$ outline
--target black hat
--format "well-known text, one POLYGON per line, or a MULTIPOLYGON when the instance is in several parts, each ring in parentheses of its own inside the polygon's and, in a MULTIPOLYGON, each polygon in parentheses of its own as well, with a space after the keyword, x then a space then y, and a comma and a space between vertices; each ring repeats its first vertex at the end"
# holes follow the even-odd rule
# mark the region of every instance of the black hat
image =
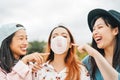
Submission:
POLYGON ((88 15, 88 24, 91 31, 92 33, 93 29, 93 26, 91 26, 91 23, 93 19, 97 16, 105 16, 106 15, 111 17, 117 21, 118 21, 119 26, 120 24, 120 13, 114 10, 111 10, 107 11, 103 9, 95 9, 91 11, 90 11, 88 15))

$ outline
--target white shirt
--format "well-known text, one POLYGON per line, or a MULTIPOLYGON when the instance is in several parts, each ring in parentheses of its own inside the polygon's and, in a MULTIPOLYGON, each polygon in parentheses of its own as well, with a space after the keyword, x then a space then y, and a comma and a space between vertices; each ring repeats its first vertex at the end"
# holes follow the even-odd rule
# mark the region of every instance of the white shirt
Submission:
MULTIPOLYGON (((58 73, 59 72, 56 72, 53 66, 49 64, 49 62, 45 63, 44 62, 42 69, 39 70, 36 75, 38 76, 34 79, 37 80, 65 80, 66 76, 66 68, 65 68, 58 73)), ((88 72, 85 67, 81 65, 81 75, 80 76, 81 80, 90 80, 90 76, 87 76, 88 72)))

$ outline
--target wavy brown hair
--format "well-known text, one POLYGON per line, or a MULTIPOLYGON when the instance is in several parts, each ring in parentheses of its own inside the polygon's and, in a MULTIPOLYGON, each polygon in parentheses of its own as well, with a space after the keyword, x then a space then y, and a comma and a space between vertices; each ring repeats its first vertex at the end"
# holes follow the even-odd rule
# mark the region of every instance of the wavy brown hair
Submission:
MULTIPOLYGON (((64 61, 66 65, 67 69, 68 73, 67 71, 67 75, 65 79, 66 80, 80 80, 80 63, 81 65, 80 61, 77 59, 76 52, 76 48, 73 46, 70 47, 72 48, 69 48, 66 56, 64 60, 64 61)), ((66 32, 68 32, 70 37, 70 41, 71 43, 75 43, 74 39, 70 31, 65 27, 60 25, 60 26, 54 28, 51 32, 48 39, 47 52, 49 52, 50 53, 46 61, 50 61, 50 62, 54 60, 54 52, 52 51, 50 46, 51 42, 51 38, 53 31, 57 28, 64 28, 64 29, 68 31, 66 32)))

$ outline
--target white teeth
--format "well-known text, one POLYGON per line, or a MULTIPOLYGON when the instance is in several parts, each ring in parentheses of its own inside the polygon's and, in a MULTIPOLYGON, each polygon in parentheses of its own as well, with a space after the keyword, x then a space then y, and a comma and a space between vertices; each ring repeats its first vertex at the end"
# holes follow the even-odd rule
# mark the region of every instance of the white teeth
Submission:
POLYGON ((22 48, 22 50, 26 50, 28 48, 22 48))
POLYGON ((95 40, 97 41, 101 40, 99 39, 95 40))
POLYGON ((96 38, 96 41, 100 40, 98 39, 100 38, 96 38))
POLYGON ((101 37, 96 37, 95 41, 97 41, 101 40, 101 37))

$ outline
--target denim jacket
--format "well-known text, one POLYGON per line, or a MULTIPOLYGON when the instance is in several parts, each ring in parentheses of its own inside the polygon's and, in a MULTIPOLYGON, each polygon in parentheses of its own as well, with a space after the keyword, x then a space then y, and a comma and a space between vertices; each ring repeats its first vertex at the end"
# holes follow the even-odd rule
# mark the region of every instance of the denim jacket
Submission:
MULTIPOLYGON (((89 60, 89 55, 85 57, 82 61, 83 63, 86 67, 89 73, 92 73, 91 72, 91 64, 89 60)), ((95 78, 92 80, 104 80, 103 77, 98 68, 97 67, 95 74, 95 78)), ((118 76, 118 80, 120 80, 120 66, 119 66, 115 69, 119 72, 118 76)), ((92 74, 90 74, 90 75, 91 75, 92 74)))

